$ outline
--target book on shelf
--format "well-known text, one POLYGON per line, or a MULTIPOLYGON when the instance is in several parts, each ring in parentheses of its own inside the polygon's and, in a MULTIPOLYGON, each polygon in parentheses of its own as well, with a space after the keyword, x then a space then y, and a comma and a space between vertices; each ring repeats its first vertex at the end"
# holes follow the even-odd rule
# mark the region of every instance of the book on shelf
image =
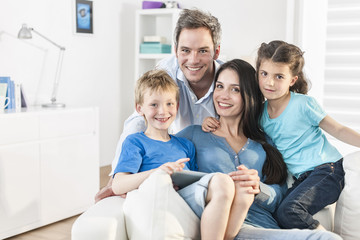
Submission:
POLYGON ((7 89, 8 83, 2 82, 0 82, 0 97, 6 97, 7 93, 7 89))
POLYGON ((10 98, 9 99, 10 103, 8 105, 5 109, 12 109, 10 108, 11 106, 11 81, 10 77, 4 76, 5 77, 1 76, 0 77, 0 83, 6 84, 7 87, 6 94, 5 96, 10 98))
POLYGON ((28 102, 28 101, 24 92, 24 89, 22 83, 20 86, 21 102, 21 108, 27 108, 28 102))
POLYGON ((158 43, 165 44, 166 42, 166 38, 161 36, 144 36, 144 38, 143 42, 146 43, 158 43))
POLYGON ((14 82, 14 97, 15 107, 13 108, 17 109, 21 109, 21 84, 17 82, 14 82))
POLYGON ((5 83, 6 85, 6 90, 0 90, 2 91, 0 94, 4 94, 4 96, 9 97, 9 101, 10 101, 8 105, 5 109, 19 109, 23 107, 27 107, 26 99, 25 99, 22 87, 22 84, 15 81, 11 80, 11 78, 6 76, 0 76, 0 84, 2 84, 2 88, 4 88, 5 83))

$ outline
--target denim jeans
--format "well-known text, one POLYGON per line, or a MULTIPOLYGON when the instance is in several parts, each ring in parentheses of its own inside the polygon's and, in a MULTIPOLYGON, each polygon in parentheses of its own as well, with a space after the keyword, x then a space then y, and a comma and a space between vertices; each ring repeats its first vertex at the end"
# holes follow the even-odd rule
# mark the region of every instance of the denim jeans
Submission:
POLYGON ((333 163, 328 163, 317 166, 315 169, 304 173, 297 179, 295 181, 291 188, 289 188, 282 202, 275 213, 275 217, 281 227, 288 229, 292 228, 307 229, 314 229, 318 227, 319 222, 313 218, 313 215, 328 205, 337 201, 344 186, 344 172, 342 162, 342 158, 338 161, 333 163))
POLYGON ((323 230, 295 229, 273 229, 259 228, 255 227, 245 224, 243 224, 242 228, 234 240, 272 240, 276 239, 285 240, 341 240, 342 238, 338 235, 334 233, 327 231, 323 230))
POLYGON ((210 173, 205 175, 199 180, 186 187, 179 190, 178 189, 178 193, 185 201, 199 218, 201 219, 202 214, 205 208, 206 196, 207 196, 209 183, 215 173, 210 173))

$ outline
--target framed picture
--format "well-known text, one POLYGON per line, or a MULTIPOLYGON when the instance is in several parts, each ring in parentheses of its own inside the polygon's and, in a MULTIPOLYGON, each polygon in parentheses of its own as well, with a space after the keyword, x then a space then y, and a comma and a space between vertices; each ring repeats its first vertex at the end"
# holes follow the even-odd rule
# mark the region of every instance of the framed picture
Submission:
POLYGON ((75 2, 76 26, 76 33, 84 33, 93 34, 93 3, 92 1, 82 0, 76 0, 75 2))

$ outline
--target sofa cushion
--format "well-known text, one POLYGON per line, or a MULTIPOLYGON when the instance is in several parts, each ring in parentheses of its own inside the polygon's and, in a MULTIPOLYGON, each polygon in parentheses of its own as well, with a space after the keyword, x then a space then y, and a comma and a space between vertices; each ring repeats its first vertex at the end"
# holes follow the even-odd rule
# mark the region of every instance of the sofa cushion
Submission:
POLYGON ((122 206, 125 200, 118 196, 114 196, 105 198, 98 202, 77 218, 72 227, 71 240, 100 240, 128 240, 125 229, 125 221, 122 209, 122 206))
POLYGON ((338 234, 343 237, 344 240, 352 240, 359 239, 360 233, 360 189, 359 185, 360 181, 360 151, 345 156, 343 164, 345 173, 345 185, 343 190, 336 205, 334 231, 338 234))
POLYGON ((186 203, 174 189, 170 176, 162 170, 157 170, 152 174, 141 184, 139 188, 128 193, 125 201, 123 207, 125 218, 125 223, 129 239, 155 240, 160 239, 200 239, 200 220, 186 203))

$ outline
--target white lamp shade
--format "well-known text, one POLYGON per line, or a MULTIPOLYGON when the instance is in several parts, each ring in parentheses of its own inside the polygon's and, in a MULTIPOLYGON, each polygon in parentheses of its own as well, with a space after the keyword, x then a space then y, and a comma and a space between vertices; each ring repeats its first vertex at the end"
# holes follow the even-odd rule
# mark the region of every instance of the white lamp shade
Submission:
POLYGON ((31 39, 32 37, 31 31, 30 30, 27 26, 26 24, 23 24, 21 29, 20 30, 18 34, 18 38, 21 39, 31 39))

